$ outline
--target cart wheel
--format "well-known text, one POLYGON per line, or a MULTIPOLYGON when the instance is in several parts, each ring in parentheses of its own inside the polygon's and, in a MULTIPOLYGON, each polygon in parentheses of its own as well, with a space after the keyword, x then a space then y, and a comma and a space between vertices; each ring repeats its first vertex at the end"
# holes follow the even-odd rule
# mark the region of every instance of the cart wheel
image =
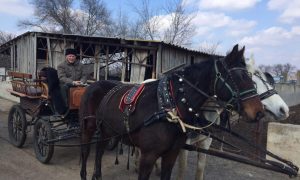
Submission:
POLYGON ((53 144, 47 144, 47 141, 51 139, 53 139, 53 135, 51 129, 50 123, 49 122, 42 119, 39 119, 36 123, 34 127, 34 136, 33 134, 34 140, 34 148, 36 156, 37 159, 41 162, 45 164, 49 162, 50 161, 52 157, 54 152, 54 148, 53 144))
POLYGON ((115 149, 116 145, 117 147, 118 142, 117 138, 111 138, 109 141, 109 142, 106 147, 106 150, 110 150, 110 151, 115 149))
POLYGON ((26 138, 26 131, 27 125, 26 116, 24 111, 20 105, 13 105, 9 112, 8 119, 8 130, 10 142, 15 146, 20 148, 21 147, 24 145, 26 138))

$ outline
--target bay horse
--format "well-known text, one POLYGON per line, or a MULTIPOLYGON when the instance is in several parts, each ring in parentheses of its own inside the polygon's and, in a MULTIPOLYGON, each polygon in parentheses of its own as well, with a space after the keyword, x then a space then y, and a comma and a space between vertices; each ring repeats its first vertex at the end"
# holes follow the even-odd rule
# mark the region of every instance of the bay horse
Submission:
MULTIPOLYGON (((162 170, 161 175, 161 179, 170 179, 173 166, 180 149, 182 148, 186 140, 186 133, 179 125, 168 121, 168 115, 170 112, 178 116, 177 120, 181 123, 193 125, 202 125, 199 109, 206 100, 211 98, 217 100, 225 106, 229 105, 235 107, 239 113, 244 113, 250 120, 255 121, 261 118, 264 110, 258 95, 257 94, 252 81, 247 72, 244 57, 244 47, 238 51, 238 45, 235 45, 230 53, 225 57, 220 59, 214 58, 198 64, 191 65, 182 70, 174 72, 158 81, 148 83, 144 84, 143 91, 135 105, 127 108, 122 113, 120 106, 124 96, 134 85, 116 85, 105 94, 100 93, 98 99, 93 99, 85 100, 86 96, 82 96, 82 109, 87 108, 86 104, 92 104, 88 100, 100 102, 96 112, 96 117, 98 138, 96 146, 96 156, 94 173, 92 179, 101 179, 101 162, 105 147, 111 137, 117 137, 126 143, 137 147, 141 150, 141 154, 138 179, 142 180, 149 179, 155 161, 160 157, 162 158, 161 165, 162 170)), ((86 179, 85 165, 81 168, 81 178, 86 179)), ((88 112, 87 116, 81 116, 81 120, 85 125, 84 120, 91 118, 88 112)), ((86 128, 88 125, 81 127, 86 128)))
MULTIPOLYGON (((265 108, 265 115, 264 120, 270 120, 281 121, 287 119, 289 116, 289 107, 279 95, 276 91, 273 85, 274 81, 273 77, 268 73, 264 73, 255 65, 255 61, 252 57, 247 64, 247 69, 250 74, 252 74, 252 79, 255 85, 257 92, 260 96, 262 103, 265 108)), ((184 179, 184 173, 186 169, 187 165, 187 161, 188 151, 184 150, 181 150, 178 157, 178 173, 176 177, 177 180, 181 180, 184 179)), ((191 139, 187 139, 187 144, 194 144, 198 147, 205 149, 209 149, 213 139, 204 135, 200 135, 191 139)), ((204 170, 206 162, 206 154, 198 152, 197 155, 197 163, 195 176, 195 180, 204 180, 204 170)), ((211 112, 204 112, 207 119, 212 118, 210 119, 218 118, 218 114, 211 112)), ((228 121, 234 121, 233 119, 228 121)))

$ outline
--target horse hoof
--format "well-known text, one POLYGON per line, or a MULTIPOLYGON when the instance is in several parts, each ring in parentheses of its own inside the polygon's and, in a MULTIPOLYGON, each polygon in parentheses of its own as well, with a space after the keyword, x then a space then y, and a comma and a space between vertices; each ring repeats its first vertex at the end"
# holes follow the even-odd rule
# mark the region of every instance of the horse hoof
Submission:
POLYGON ((94 175, 92 176, 92 180, 102 180, 102 177, 100 176, 101 177, 94 175))

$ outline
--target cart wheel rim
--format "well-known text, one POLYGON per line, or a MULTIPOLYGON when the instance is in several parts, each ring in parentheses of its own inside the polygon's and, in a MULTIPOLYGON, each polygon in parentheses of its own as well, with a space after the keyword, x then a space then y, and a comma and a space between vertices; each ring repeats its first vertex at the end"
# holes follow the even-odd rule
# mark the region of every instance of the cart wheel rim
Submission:
POLYGON ((13 144, 18 147, 20 147, 24 144, 26 137, 26 120, 25 115, 20 106, 18 105, 16 105, 12 107, 12 108, 9 115, 8 127, 9 131, 9 136, 12 143, 13 144))

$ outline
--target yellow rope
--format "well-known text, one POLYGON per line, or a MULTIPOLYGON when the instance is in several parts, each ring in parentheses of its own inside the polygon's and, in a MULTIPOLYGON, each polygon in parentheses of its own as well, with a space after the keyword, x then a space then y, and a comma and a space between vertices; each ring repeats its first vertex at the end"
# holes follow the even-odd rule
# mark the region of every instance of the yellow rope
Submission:
MULTIPOLYGON (((167 114, 170 115, 167 118, 168 121, 174 123, 179 123, 183 132, 185 133, 186 132, 186 128, 196 130, 202 130, 209 127, 215 123, 217 119, 217 118, 209 124, 203 127, 198 127, 187 124, 182 121, 178 115, 177 117, 177 112, 174 108, 173 110, 168 112, 167 114)), ((222 111, 217 110, 216 109, 216 114, 217 112, 219 116, 221 112, 222 111)))

